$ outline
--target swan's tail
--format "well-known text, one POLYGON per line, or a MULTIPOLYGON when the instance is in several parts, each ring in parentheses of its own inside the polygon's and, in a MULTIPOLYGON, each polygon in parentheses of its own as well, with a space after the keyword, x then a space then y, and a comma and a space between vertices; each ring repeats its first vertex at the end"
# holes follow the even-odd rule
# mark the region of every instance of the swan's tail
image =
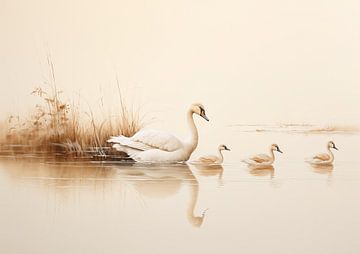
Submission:
POLYGON ((332 163, 328 161, 323 161, 318 159, 310 158, 309 158, 304 161, 308 163, 312 166, 324 166, 329 165, 332 163))
POLYGON ((121 135, 119 136, 113 137, 106 141, 109 143, 113 143, 113 146, 111 146, 117 150, 117 151, 124 152, 130 157, 134 159, 137 154, 143 151, 136 149, 135 149, 129 146, 130 145, 132 141, 127 137, 121 135))
POLYGON ((253 165, 254 163, 254 161, 250 159, 243 159, 242 162, 249 165, 253 165))
POLYGON ((109 143, 120 144, 124 145, 129 142, 127 142, 129 138, 128 138, 124 136, 120 135, 121 136, 114 136, 112 137, 108 140, 106 141, 109 143))
POLYGON ((311 164, 313 163, 313 158, 309 157, 307 158, 305 158, 305 162, 311 164))

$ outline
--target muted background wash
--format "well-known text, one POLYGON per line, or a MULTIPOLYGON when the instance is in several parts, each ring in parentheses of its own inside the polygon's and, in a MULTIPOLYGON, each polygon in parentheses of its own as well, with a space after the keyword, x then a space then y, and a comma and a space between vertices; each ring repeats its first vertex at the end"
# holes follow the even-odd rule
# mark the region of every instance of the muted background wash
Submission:
POLYGON ((308 0, 255 0, 251 1, 229 0, 184 0, 180 1, 158 0, 104 0, 100 1, 70 0, 0 0, 0 120, 11 114, 28 115, 39 100, 29 94, 35 86, 47 87, 48 72, 47 57, 49 53, 55 66, 56 82, 68 100, 81 100, 81 110, 88 110, 90 105, 95 113, 116 112, 118 105, 116 78, 127 102, 141 108, 151 127, 169 130, 180 137, 186 134, 185 112, 191 102, 201 102, 205 105, 210 123, 195 116, 200 135, 199 145, 192 157, 215 152, 219 144, 225 143, 232 151, 224 153, 225 163, 215 169, 192 165, 140 165, 74 161, 68 162, 40 161, 36 159, 0 158, 0 253, 87 253, 253 253, 341 253, 360 254, 360 207, 359 132, 301 132, 309 125, 295 125, 279 128, 279 123, 311 123, 317 126, 359 125, 360 72, 360 1, 308 0), (285 154, 277 154, 273 170, 251 170, 240 160, 255 153, 267 152, 271 143, 277 143, 285 154), (328 140, 334 140, 338 148, 333 166, 318 169, 304 163, 305 158, 323 151, 328 140))
POLYGON ((235 123, 307 122, 328 124, 341 123, 349 124, 358 123, 360 87, 359 65, 360 53, 360 3, 356 1, 298 1, 276 0, 271 2, 263 0, 250 1, 167 1, 163 0, 149 1, 41 1, 2 0, 0 12, 0 56, 1 116, 5 117, 11 113, 25 114, 34 99, 29 95, 33 87, 41 85, 46 78, 48 70, 46 56, 51 53, 56 72, 57 83, 69 98, 80 96, 82 100, 92 105, 97 105, 103 96, 107 108, 112 108, 116 101, 116 75, 128 100, 146 107, 146 112, 157 119, 154 123, 155 127, 174 128, 174 121, 183 121, 183 112, 191 102, 200 101, 206 105, 213 125, 222 126, 235 123))

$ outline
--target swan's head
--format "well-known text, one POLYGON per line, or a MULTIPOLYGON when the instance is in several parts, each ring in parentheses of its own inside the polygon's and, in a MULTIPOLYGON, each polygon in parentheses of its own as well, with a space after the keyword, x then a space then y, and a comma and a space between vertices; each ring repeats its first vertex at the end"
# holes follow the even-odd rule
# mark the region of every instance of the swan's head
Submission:
POLYGON ((333 141, 329 141, 328 144, 328 148, 329 148, 333 149, 338 150, 338 149, 333 141))
POLYGON ((205 109, 203 105, 198 103, 194 103, 196 104, 192 104, 190 110, 193 113, 197 114, 203 118, 207 121, 209 121, 208 117, 206 116, 205 109))
POLYGON ((221 145, 217 148, 221 151, 226 150, 226 151, 230 151, 230 149, 225 145, 223 144, 221 145))
POLYGON ((208 209, 205 209, 201 215, 202 216, 190 216, 190 221, 193 226, 196 227, 200 228, 202 225, 206 215, 206 213, 208 209))
POLYGON ((278 145, 276 144, 272 144, 271 146, 271 150, 274 151, 281 153, 283 153, 280 149, 278 145))

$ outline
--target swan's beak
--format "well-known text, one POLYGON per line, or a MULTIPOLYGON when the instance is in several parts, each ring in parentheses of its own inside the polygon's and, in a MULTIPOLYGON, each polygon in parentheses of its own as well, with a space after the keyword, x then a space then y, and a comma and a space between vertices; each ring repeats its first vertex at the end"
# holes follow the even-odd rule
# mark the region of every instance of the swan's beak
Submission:
POLYGON ((227 147, 225 147, 225 150, 230 151, 232 150, 227 147))
POLYGON ((205 115, 201 115, 201 117, 205 119, 207 121, 209 121, 208 117, 205 115))
POLYGON ((282 153, 283 153, 278 147, 277 152, 282 153))
POLYGON ((339 150, 336 146, 332 147, 336 150, 339 150))

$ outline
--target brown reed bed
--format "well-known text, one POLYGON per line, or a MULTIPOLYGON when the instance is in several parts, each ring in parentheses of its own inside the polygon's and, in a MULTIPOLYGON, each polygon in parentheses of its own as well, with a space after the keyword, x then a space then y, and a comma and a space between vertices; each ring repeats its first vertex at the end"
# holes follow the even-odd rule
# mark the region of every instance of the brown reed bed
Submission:
POLYGON ((33 112, 27 120, 23 120, 18 116, 10 116, 7 121, 0 124, 2 132, 0 136, 0 155, 17 155, 39 157, 46 157, 88 159, 111 160, 122 160, 126 158, 125 154, 114 151, 106 141, 109 137, 121 134, 127 136, 131 136, 138 131, 144 126, 144 122, 138 110, 128 108, 119 90, 119 109, 116 114, 104 113, 100 119, 96 119, 91 109, 84 113, 80 113, 80 108, 79 103, 71 103, 67 102, 62 99, 62 91, 58 90, 55 81, 55 77, 52 63, 49 61, 51 68, 50 74, 52 82, 51 86, 51 91, 47 91, 40 87, 36 88, 31 94, 40 98, 42 103, 36 105, 33 112))
POLYGON ((99 121, 94 116, 90 108, 83 118, 78 107, 75 103, 69 104, 61 99, 61 92, 54 87, 51 93, 45 91, 41 88, 37 88, 31 93, 41 98, 44 103, 36 105, 34 110, 30 117, 23 122, 19 116, 10 116, 6 123, 1 124, 2 131, 0 141, 0 154, 5 155, 19 155, 68 157, 88 159, 88 158, 109 159, 120 159, 124 158, 124 154, 114 152, 106 141, 109 137, 121 134, 127 136, 131 136, 143 127, 144 123, 138 111, 129 110, 121 96, 119 94, 121 102, 119 112, 116 117, 106 113, 99 121))

